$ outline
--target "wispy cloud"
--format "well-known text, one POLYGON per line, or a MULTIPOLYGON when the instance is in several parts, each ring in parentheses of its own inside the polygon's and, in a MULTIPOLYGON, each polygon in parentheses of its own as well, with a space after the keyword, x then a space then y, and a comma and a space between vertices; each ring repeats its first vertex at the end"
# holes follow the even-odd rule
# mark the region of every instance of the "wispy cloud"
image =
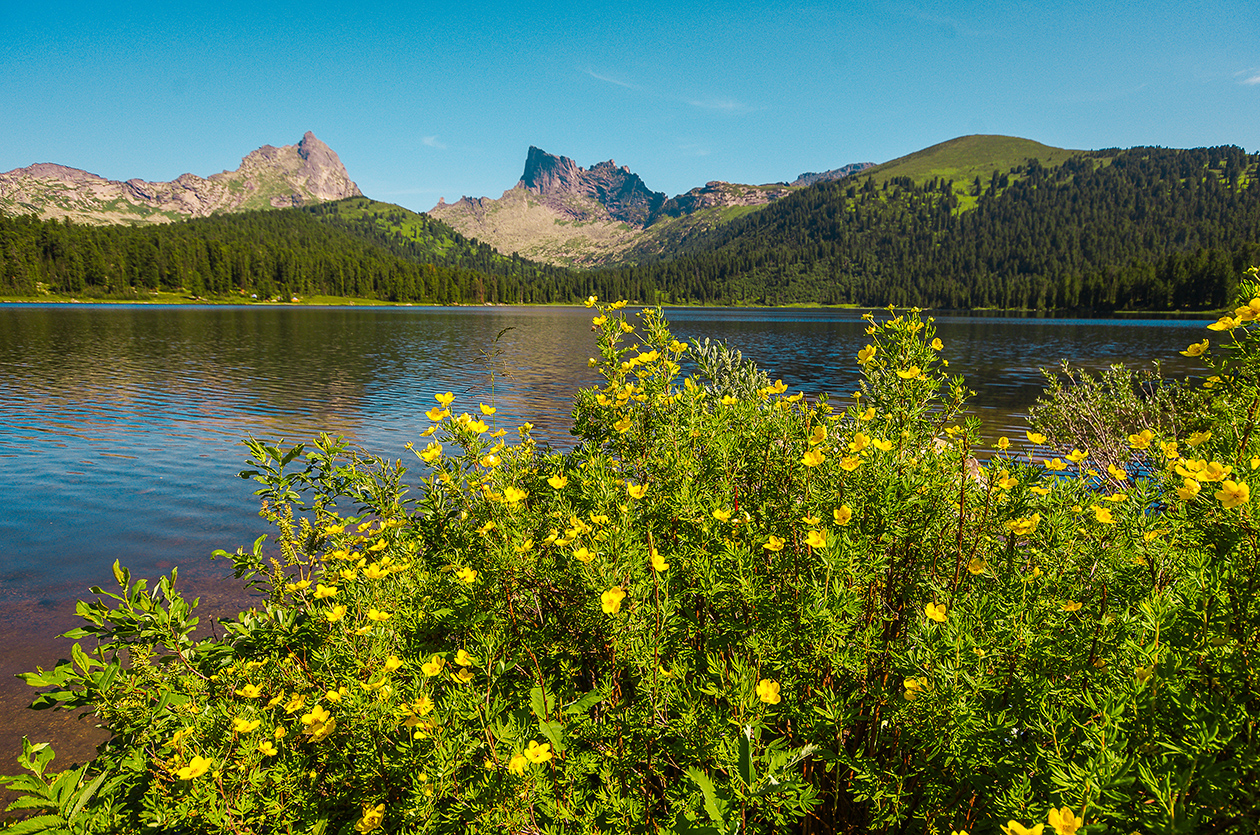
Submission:
POLYGON ((422 138, 422 143, 426 146, 441 150, 446 150, 448 146, 438 141, 437 136, 426 136, 422 138))
POLYGON ((992 30, 977 29, 953 18, 932 14, 916 8, 907 8, 902 13, 909 18, 938 27, 949 32, 950 36, 968 39, 974 39, 991 37, 998 33, 992 30))
POLYGON ((608 83, 628 89, 639 91, 644 90, 641 86, 616 78, 594 72, 588 69, 582 69, 582 72, 594 79, 608 83))
POLYGON ((1260 85, 1260 75, 1256 75, 1242 80, 1238 83, 1245 85, 1260 85))

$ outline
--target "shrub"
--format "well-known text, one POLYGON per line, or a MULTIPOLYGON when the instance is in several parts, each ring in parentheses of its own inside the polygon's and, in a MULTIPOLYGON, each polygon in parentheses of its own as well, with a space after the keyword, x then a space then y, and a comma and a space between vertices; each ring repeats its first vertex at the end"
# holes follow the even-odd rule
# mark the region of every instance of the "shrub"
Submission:
POLYGON ((117 566, 118 593, 83 605, 71 660, 26 678, 48 689, 36 704, 92 708, 114 735, 94 762, 53 790, 41 762, 14 783, 51 823, 83 831, 310 832, 998 832, 1124 832, 1252 831, 1260 822, 1259 689, 1253 654, 1260 622, 1256 586, 1260 547, 1244 475, 1260 466, 1254 428, 1260 385, 1260 296, 1214 326, 1232 337, 1220 356, 1204 350, 1214 401, 1192 436, 1134 432, 1129 445, 1158 466, 1109 474, 1125 488, 1102 494, 1085 453, 1034 465, 1004 438, 978 476, 969 470, 978 441, 961 379, 945 379, 932 321, 916 312, 870 320, 859 394, 839 405, 767 383, 742 395, 681 376, 685 351, 655 309, 627 322, 618 303, 597 307, 602 384, 576 396, 574 451, 561 455, 535 444, 526 423, 509 444, 490 404, 457 414, 452 394, 440 394, 415 453, 425 467, 411 485, 403 466, 323 436, 309 449, 248 442, 264 514, 277 526, 278 557, 266 557, 260 543, 233 556, 239 577, 265 592, 267 602, 225 624, 221 637, 193 639, 194 609, 165 577, 152 592, 117 566))

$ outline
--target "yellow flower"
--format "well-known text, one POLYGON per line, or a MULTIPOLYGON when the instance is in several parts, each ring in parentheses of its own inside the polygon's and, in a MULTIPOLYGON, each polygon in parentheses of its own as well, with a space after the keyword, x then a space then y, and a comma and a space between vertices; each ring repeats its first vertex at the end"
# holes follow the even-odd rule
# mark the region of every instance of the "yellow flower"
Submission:
POLYGON ((1209 345, 1209 340, 1205 339, 1198 343, 1192 343, 1185 350, 1178 352, 1188 357, 1198 357, 1205 353, 1209 345))
POLYGON ((929 603, 925 607, 925 613, 929 620, 944 624, 947 620, 947 611, 944 604, 929 603))
POLYGON ((492 520, 491 521, 487 521, 484 525, 477 529, 477 533, 483 536, 496 527, 496 523, 492 520))
POLYGON ((1040 519, 1040 514, 1033 514, 1032 516, 1010 520, 1006 524, 1008 529, 1017 536, 1026 536, 1031 534, 1037 529, 1040 519))
POLYGON ((310 581, 305 579, 294 583, 288 583, 285 587, 287 592, 303 591, 310 586, 310 581))
POLYGON ((244 734, 249 733, 257 729, 261 725, 261 720, 251 720, 240 717, 235 717, 232 726, 234 732, 244 734))
POLYGON ((1003 436, 998 439, 996 444, 996 448, 1003 451, 1009 449, 1010 445, 1009 438, 1003 436))
POLYGON ((494 454, 489 454, 479 459, 479 464, 483 467, 488 469, 496 466, 501 462, 501 458, 494 454))
POLYGON ((1007 824, 1001 827, 1003 831, 1007 835, 1042 835, 1044 824, 1037 824, 1031 827, 1025 827, 1020 823, 1014 820, 1010 820, 1007 824))
POLYGON ((982 575, 987 571, 988 567, 986 562, 983 558, 977 557, 973 557, 969 560, 967 568, 968 572, 974 575, 982 575))
POLYGON ((904 691, 903 698, 907 701, 914 701, 927 689, 927 680, 922 678, 910 677, 903 680, 904 691))
POLYGON ((1062 471, 1067 468, 1067 464, 1059 458, 1057 457, 1045 462, 1045 467, 1050 470, 1055 471, 1062 471))
POLYGON ((859 363, 864 365, 871 361, 877 352, 877 347, 869 344, 862 349, 860 349, 857 355, 857 359, 859 363))
POLYGON ((316 589, 313 595, 314 599, 323 599, 335 596, 338 592, 338 587, 334 586, 326 586, 322 584, 317 584, 316 589))
POLYGON ((1082 451, 1074 448, 1072 452, 1065 456, 1070 462, 1078 464, 1088 457, 1088 453, 1082 451))
POLYGON ((272 741, 268 740, 265 740, 257 745, 256 750, 266 756, 273 756, 277 754, 278 750, 272 741))
POLYGON ((514 504, 518 503, 527 497, 528 493, 514 486, 509 486, 504 489, 503 495, 504 500, 510 504, 514 504))
POLYGON ((439 675, 444 667, 445 660, 435 653, 429 661, 424 663, 421 668, 426 677, 433 677, 439 675))
POLYGON ((849 524, 852 518, 852 509, 846 505, 842 506, 833 510, 833 516, 834 522, 838 525, 844 526, 849 524))
POLYGON ((809 449, 804 455, 801 461, 806 467, 813 468, 818 466, 826 459, 821 451, 816 449, 809 449))
POLYGON ((934 350, 939 351, 943 349, 943 345, 942 341, 938 338, 934 338, 930 344, 930 347, 934 350))
POLYGON ((450 416, 450 411, 438 407, 433 407, 425 412, 426 417, 435 423, 439 422, 445 418, 450 416))
POLYGON ((1169 441, 1161 443, 1161 450, 1165 457, 1167 459, 1171 460, 1179 457, 1179 452, 1177 443, 1174 441, 1169 441))
POLYGON ((809 526, 814 526, 819 524, 821 520, 819 517, 816 517, 811 514, 802 517, 803 523, 809 526))
POLYGON ((347 607, 339 604, 334 606, 324 614, 326 618, 329 622, 335 623, 343 619, 347 611, 347 607))
POLYGON ((719 508, 712 511, 712 517, 721 522, 728 522, 732 516, 731 511, 719 508))
POLYGON ((1101 506, 1095 504, 1091 506, 1097 522, 1104 524, 1115 524, 1116 520, 1114 519, 1110 510, 1101 506))
POLYGON ((453 678, 461 684, 467 684, 471 682, 475 676, 474 672, 465 667, 453 674, 453 678))
POLYGON ((605 591, 601 594, 601 607, 604 613, 614 615, 618 613, 621 604, 626 595, 620 584, 605 591))
POLYGON ((766 551, 777 552, 783 549, 785 543, 784 540, 773 535, 770 535, 767 541, 763 546, 766 551))
POLYGON ((1237 482, 1226 479, 1221 484, 1221 489, 1214 494, 1225 509, 1231 509, 1249 501, 1249 486, 1244 482, 1237 482))
POLYGON ((397 670, 403 666, 403 661, 396 656, 390 655, 383 664, 383 667, 386 672, 392 672, 397 670))
POLYGON ((448 391, 448 392, 441 394, 434 395, 436 401, 443 407, 448 407, 453 403, 454 397, 453 393, 448 391))
POLYGON ((825 533, 817 530, 810 530, 805 538, 805 542, 811 549, 822 548, 826 547, 827 541, 825 533))
POLYGON ((769 679, 761 679, 756 687, 756 694, 761 702, 768 704, 779 704, 781 700, 780 691, 780 685, 777 681, 769 679))
POLYGON ((1052 492, 1051 488, 1047 488, 1038 486, 1030 487, 1030 491, 1040 496, 1045 496, 1052 492))
POLYGON ((533 539, 527 539, 523 542, 513 546, 516 553, 521 554, 528 552, 533 548, 534 544, 533 539))
POLYGON ((627 482, 626 486, 628 495, 633 498, 638 499, 642 498, 648 490, 648 485, 637 485, 627 482))
POLYGON ((896 373, 899 378, 906 380, 911 380, 920 378, 923 375, 921 369, 917 366, 911 366, 907 369, 897 369, 896 373))
POLYGON ((380 563, 373 562, 364 568, 363 572, 366 577, 373 580, 382 579, 389 575, 389 571, 382 567, 380 563))
POLYGON ((383 622, 387 620, 391 617, 390 613, 371 608, 366 615, 367 619, 374 622, 383 622))
POLYGON ((827 434, 827 429, 825 425, 817 424, 811 431, 808 441, 811 446, 816 446, 826 440, 827 434))
POLYGON ((1128 475, 1127 471, 1112 464, 1107 464, 1107 472, 1115 479, 1118 481, 1124 481, 1128 479, 1128 475))
POLYGON ((871 444, 878 450, 886 452, 891 450, 892 446, 892 441, 877 439, 872 439, 871 444))
POLYGON ((1177 493, 1180 499, 1184 501, 1191 501, 1201 492, 1201 485, 1197 480, 1190 478, 1183 479, 1183 486, 1177 489, 1177 493))
POLYGON ((497 410, 497 407, 488 406, 484 404, 479 404, 479 408, 483 415, 489 416, 495 414, 497 410))
POLYGON ((1043 434, 1026 431, 1026 436, 1029 442, 1035 445, 1041 445, 1046 443, 1046 436, 1043 434))
POLYGON ((305 695, 294 693, 285 704, 283 708, 286 713, 294 713, 301 709, 305 704, 305 695))
POLYGON ((548 480, 548 484, 557 490, 560 490, 567 486, 568 482, 567 477, 561 474, 551 476, 548 480))
POLYGON ((632 424, 629 416, 624 416, 613 424, 613 428, 619 433, 624 433, 629 430, 632 424))
POLYGON ((467 585, 474 583, 478 576, 478 571, 469 567, 461 567, 455 572, 457 579, 467 585))
POLYGON ((723 396, 719 402, 724 406, 730 406, 734 405, 738 403, 738 398, 728 394, 723 396))
POLYGON ((262 693, 261 686, 253 684, 245 684, 241 688, 234 691, 236 695, 251 699, 260 697, 262 693))
POLYGON ((432 463, 440 457, 442 453, 442 445, 435 441, 427 445, 424 451, 420 453, 421 459, 426 463, 432 463))
POLYGON ((1145 667, 1139 666, 1134 668, 1135 676, 1139 683, 1144 683, 1152 677, 1154 670, 1154 665, 1145 667))
POLYGON ((515 754, 510 760, 508 766, 508 771, 513 774, 519 775, 523 775, 528 766, 529 760, 522 754, 515 754))
POLYGON ((1196 431, 1190 435, 1186 442, 1189 447, 1196 447, 1210 439, 1211 435, 1211 431, 1196 431))
POLYGON ((201 757, 200 755, 195 755, 187 765, 178 769, 176 773, 179 779, 184 780, 191 780, 206 773, 213 763, 213 760, 201 757))
POLYGON ((1083 818, 1075 816, 1073 810, 1066 806, 1060 810, 1052 807, 1048 813, 1048 822, 1058 835, 1076 835, 1078 829, 1084 825, 1083 818))
POLYGON ((657 550, 653 546, 649 556, 650 564, 654 572, 663 572, 668 570, 670 564, 661 556, 657 550))
POLYGON ((1068 600, 1061 604, 1061 610, 1065 612, 1074 612, 1080 610, 1083 604, 1079 602, 1068 600))
POLYGON ((553 756, 551 750, 550 743, 539 743, 535 740, 531 740, 523 753, 525 758, 530 762, 536 764, 540 764, 551 760, 553 756))
POLYGON ((861 463, 861 458, 854 456, 844 456, 838 465, 846 472, 851 472, 857 468, 861 463))
POLYGON ((868 421, 873 420, 876 415, 876 411, 874 407, 869 407, 857 418, 862 421, 868 421))
POLYGON ((374 807, 364 804, 362 817, 355 825, 354 829, 360 833, 367 833, 375 831, 382 827, 385 814, 385 804, 381 803, 374 807))
POLYGON ((1208 329, 1216 331, 1224 331, 1231 330, 1241 324, 1240 320, 1226 315, 1219 318, 1217 322, 1207 326, 1208 329))
POLYGON ((573 556, 581 562, 588 564, 593 560, 596 555, 596 553, 590 551, 585 547, 580 547, 573 552, 573 556))

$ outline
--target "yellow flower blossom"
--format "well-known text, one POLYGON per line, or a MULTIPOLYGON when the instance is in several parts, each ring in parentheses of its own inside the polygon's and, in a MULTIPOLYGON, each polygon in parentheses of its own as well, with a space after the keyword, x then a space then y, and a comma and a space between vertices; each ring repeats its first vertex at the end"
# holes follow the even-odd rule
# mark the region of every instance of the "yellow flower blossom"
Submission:
POLYGON ((656 572, 663 572, 667 571, 670 565, 659 553, 654 547, 650 550, 649 561, 652 569, 656 572))
POLYGON ((442 456, 442 445, 435 441, 427 445, 423 452, 420 453, 420 458, 426 463, 430 464, 442 456))
POLYGON ((1035 433, 1031 431, 1026 431, 1026 436, 1029 442, 1035 445, 1040 445, 1045 444, 1047 439, 1045 435, 1040 433, 1035 433))
POLYGON ((548 480, 548 484, 556 490, 560 490, 567 486, 568 482, 567 477, 562 474, 552 475, 548 480))
POLYGON ((374 807, 365 804, 363 808, 363 813, 361 818, 354 826, 355 831, 361 833, 367 833, 382 829, 386 806, 383 802, 374 807))
POLYGON ((1056 457, 1044 463, 1044 466, 1048 469, 1054 471, 1064 471, 1067 467, 1067 463, 1056 457))
POLYGON ((848 525, 851 521, 853 513, 851 508, 845 504, 840 507, 833 510, 833 519, 836 524, 843 526, 848 525))
POLYGON ((712 511, 712 517, 721 522, 728 522, 732 515, 730 510, 720 508, 712 511))
POLYGON ((1170 441, 1161 443, 1161 450, 1166 459, 1171 460, 1178 458, 1179 454, 1178 444, 1174 441, 1170 441))
POLYGON ((195 755, 188 764, 178 769, 176 773, 177 777, 182 780, 191 780, 203 775, 207 772, 213 763, 212 759, 203 758, 199 755, 195 755))
POLYGON ((483 536, 496 527, 496 524, 492 519, 477 529, 477 533, 483 536))
POLYGON ((814 549, 826 547, 827 541, 826 534, 817 530, 810 530, 807 534, 805 541, 806 545, 812 549, 814 549))
POLYGON ((241 688, 234 691, 235 694, 244 698, 259 698, 262 693, 262 689, 260 685, 250 684, 244 684, 241 688))
POLYGON ((1138 450, 1146 450, 1150 446, 1155 434, 1148 429, 1136 434, 1132 434, 1128 436, 1128 440, 1131 447, 1138 450))
POLYGON ((277 754, 278 750, 274 743, 270 740, 265 740, 257 745, 256 750, 266 756, 273 756, 277 754))
POLYGON ((1152 677, 1154 670, 1154 665, 1145 667, 1139 666, 1134 668, 1135 676, 1139 683, 1144 683, 1152 677))
POLYGON ((310 581, 305 579, 296 582, 286 584, 285 589, 289 592, 294 592, 303 591, 310 586, 310 581))
POLYGON ((391 617, 391 614, 387 612, 381 611, 375 608, 370 608, 366 616, 368 620, 375 622, 383 622, 387 620, 391 617))
POLYGON ((1226 479, 1221 484, 1221 489, 1214 494, 1225 509, 1231 509, 1249 501, 1249 487, 1246 482, 1238 482, 1226 479))
POLYGON ((842 470, 849 472, 851 472, 861 465, 861 458, 854 456, 845 456, 840 460, 839 465, 842 470))
POLYGON ((343 619, 347 611, 347 607, 339 604, 334 606, 325 613, 326 619, 331 623, 337 622, 343 619))
POLYGON ((887 440, 877 439, 872 439, 870 444, 878 450, 885 452, 890 451, 892 447, 892 442, 887 440))
POLYGON ((496 466, 501 463, 501 458, 497 455, 493 454, 489 454, 480 458, 478 463, 483 467, 488 469, 496 466))
POLYGON ((1042 487, 1038 486, 1030 487, 1030 492, 1040 496, 1046 496, 1052 492, 1051 488, 1042 487))
POLYGON ((1203 355, 1209 347, 1209 340, 1205 339, 1200 342, 1190 344, 1186 349, 1179 352, 1181 354, 1188 357, 1197 357, 1203 355))
POLYGON ((738 404, 738 398, 728 394, 722 397, 720 401, 721 405, 726 406, 732 406, 738 404))
POLYGON ((827 429, 825 425, 819 424, 812 429, 808 438, 808 442, 811 446, 815 446, 824 442, 827 436, 827 429))
POLYGON ((1025 827, 1020 823, 1014 820, 1009 820, 1007 824, 1000 827, 1006 835, 1042 835, 1044 828, 1044 824, 1037 824, 1031 827, 1025 827))
POLYGON ((519 775, 523 775, 529 765, 529 760, 522 754, 515 754, 510 760, 508 766, 508 771, 513 774, 519 775))
POLYGON ((982 558, 977 556, 970 559, 967 566, 967 571, 973 575, 983 575, 988 569, 986 561, 982 558))
POLYGON ((818 466, 826 459, 821 451, 817 449, 811 449, 806 452, 801 460, 802 464, 809 468, 813 468, 818 466))
POLYGON ((1216 331, 1226 331, 1231 330, 1237 327, 1241 324, 1240 320, 1226 315, 1219 318, 1218 321, 1207 326, 1208 329, 1216 331))
POLYGON ((772 705, 781 703, 780 685, 777 681, 770 679, 761 679, 756 687, 756 694, 761 702, 772 705))
POLYGON ((509 486, 504 489, 503 494, 504 500, 510 504, 517 504, 528 496, 527 491, 522 490, 513 486, 509 486))
POLYGON ((1005 525, 1015 536, 1027 536, 1033 533, 1038 527, 1040 520, 1040 514, 1034 514, 1028 517, 1009 520, 1005 525))
POLYGON ((869 407, 857 418, 862 421, 868 421, 873 420, 876 415, 876 411, 874 407, 869 407))
POLYGON ((464 584, 469 585, 475 582, 478 576, 478 571, 469 567, 461 567, 455 572, 455 576, 464 584))
POLYGON ((857 355, 857 359, 859 363, 864 365, 870 362, 874 357, 877 352, 877 348, 875 346, 867 344, 863 349, 860 349, 857 355))
POLYGON ((549 761, 553 757, 550 744, 545 742, 541 744, 534 740, 531 740, 523 753, 525 758, 530 762, 536 764, 540 764, 549 761))
POLYGON ((623 434, 631 428, 632 424, 629 416, 624 416, 613 424, 613 428, 619 433, 623 434))
POLYGON ((421 667, 422 671, 426 677, 433 677, 440 674, 445 664, 445 660, 435 653, 429 661, 424 663, 421 667))
POLYGON ((939 351, 943 349, 943 345, 942 341, 938 338, 934 338, 930 344, 930 347, 934 350, 939 351))
POLYGON ((437 423, 450 416, 450 411, 439 407, 433 407, 425 412, 425 416, 431 421, 437 423))
POLYGON ((321 584, 317 584, 316 589, 313 596, 316 600, 329 598, 335 596, 339 590, 337 586, 328 586, 321 584))
POLYGON ((1076 835, 1078 829, 1084 825, 1083 818, 1075 816, 1073 810, 1066 806, 1061 809, 1051 808, 1047 816, 1050 825, 1058 835, 1076 835))
POLYGON ((1082 451, 1074 448, 1072 452, 1065 456, 1070 462, 1078 464, 1088 458, 1088 453, 1082 451))
POLYGON ((1068 600, 1063 602, 1060 607, 1063 612, 1074 612, 1080 610, 1083 604, 1076 601, 1068 600))
POLYGON ((435 400, 443 407, 449 407, 453 402, 455 398, 453 393, 448 391, 444 393, 434 395, 435 400))
POLYGON ((1192 433, 1186 441, 1187 446, 1192 447, 1196 447, 1209 440, 1212 434, 1210 430, 1208 431, 1197 431, 1192 433))
POLYGON ((770 535, 767 541, 763 546, 766 551, 777 552, 783 549, 785 543, 783 539, 773 535, 770 535))
POLYGON ((996 444, 996 448, 1002 451, 1009 449, 1010 445, 1010 440, 1005 436, 1001 436, 998 440, 996 444))
POLYGON ((1115 524, 1115 520, 1110 510, 1094 503, 1091 507, 1094 513, 1096 521, 1102 524, 1115 524))
POLYGON ((489 416, 496 414, 497 408, 492 406, 488 406, 483 403, 479 404, 479 408, 483 415, 489 416))
POLYGON ((465 667, 453 674, 453 679, 461 684, 466 684, 471 683, 475 676, 474 672, 465 667))
POLYGON ((640 499, 648 492, 648 485, 637 485, 627 482, 626 487, 628 495, 632 498, 640 499))
POLYGON ((947 611, 945 605, 929 602, 925 607, 925 613, 929 620, 944 624, 947 620, 947 611))
POLYGON ((913 380, 922 377, 922 370, 917 366, 911 366, 907 369, 897 369, 895 373, 900 378, 906 380, 913 380))
POLYGON ((904 693, 903 691, 903 698, 907 701, 914 701, 927 690, 927 682, 926 678, 909 677, 903 680, 904 693))
POLYGON ((601 594, 601 607, 603 612, 607 614, 614 615, 618 613, 622 602, 626 595, 620 584, 605 591, 601 594))
POLYGON ((580 561, 587 564, 593 561, 596 555, 596 553, 590 551, 585 547, 580 547, 573 552, 573 556, 580 561))
POLYGON ((258 728, 261 724, 261 720, 257 719, 250 720, 243 717, 237 717, 233 719, 232 727, 234 732, 242 734, 250 733, 258 728))

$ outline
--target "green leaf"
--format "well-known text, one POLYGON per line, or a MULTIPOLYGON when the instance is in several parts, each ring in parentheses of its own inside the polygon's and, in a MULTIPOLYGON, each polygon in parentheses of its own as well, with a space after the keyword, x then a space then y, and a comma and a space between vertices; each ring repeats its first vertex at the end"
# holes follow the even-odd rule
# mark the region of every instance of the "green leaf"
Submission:
POLYGON ((714 785, 706 772, 694 766, 689 766, 685 773, 701 790, 704 800, 704 808, 711 820, 720 828, 725 828, 726 824, 722 809, 723 804, 718 799, 714 785))
POLYGON ((99 775, 80 791, 77 799, 66 817, 72 824, 88 802, 89 802, 106 778, 107 772, 103 771, 99 775))
POLYGON ((739 738, 739 773, 745 787, 751 789, 754 784, 751 756, 751 727, 745 727, 739 738))
POLYGON ((44 835, 72 835, 65 827, 65 820, 58 815, 41 815, 17 823, 5 830, 8 835, 33 835, 37 833, 44 833, 44 835))
POLYGON ((541 732, 550 742, 554 751, 557 755, 561 754, 565 751, 564 736, 564 731, 562 723, 555 721, 539 721, 539 727, 541 732))
POLYGON ((565 706, 564 713, 569 716, 574 716, 585 713, 591 708, 602 701, 603 696, 594 690, 583 695, 573 702, 565 706))

